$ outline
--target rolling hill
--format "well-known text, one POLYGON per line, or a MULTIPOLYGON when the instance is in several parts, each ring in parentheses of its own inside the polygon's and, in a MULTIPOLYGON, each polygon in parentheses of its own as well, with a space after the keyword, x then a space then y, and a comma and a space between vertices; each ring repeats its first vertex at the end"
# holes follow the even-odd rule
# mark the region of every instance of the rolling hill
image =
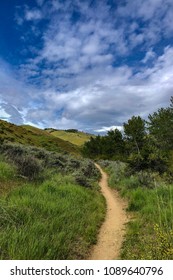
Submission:
POLYGON ((95 137, 94 135, 87 133, 83 132, 73 129, 64 130, 46 129, 46 130, 49 134, 57 137, 62 139, 63 140, 68 141, 75 145, 80 146, 81 146, 87 141, 89 141, 91 136, 94 137, 95 137))
POLYGON ((20 126, 0 120, 0 139, 15 143, 19 143, 27 145, 35 146, 43 148, 49 151, 62 152, 66 152, 71 154, 78 155, 80 154, 79 148, 75 145, 67 141, 61 139, 52 135, 46 131, 38 128, 27 125, 20 126))

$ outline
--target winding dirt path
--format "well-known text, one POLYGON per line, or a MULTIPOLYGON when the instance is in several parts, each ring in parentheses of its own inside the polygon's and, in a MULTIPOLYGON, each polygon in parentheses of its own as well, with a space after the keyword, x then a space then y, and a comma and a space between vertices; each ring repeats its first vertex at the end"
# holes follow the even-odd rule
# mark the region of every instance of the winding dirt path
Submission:
POLYGON ((127 223, 128 219, 125 209, 127 205, 120 197, 117 191, 113 190, 108 187, 108 181, 107 183, 108 178, 107 174, 102 170, 100 166, 96 164, 96 166, 100 171, 102 175, 101 180, 99 184, 102 192, 106 200, 107 206, 107 211, 104 223, 101 227, 99 235, 97 244, 93 246, 91 253, 88 259, 91 260, 114 260, 119 258, 120 249, 122 244, 124 233, 125 235, 125 223, 127 223))

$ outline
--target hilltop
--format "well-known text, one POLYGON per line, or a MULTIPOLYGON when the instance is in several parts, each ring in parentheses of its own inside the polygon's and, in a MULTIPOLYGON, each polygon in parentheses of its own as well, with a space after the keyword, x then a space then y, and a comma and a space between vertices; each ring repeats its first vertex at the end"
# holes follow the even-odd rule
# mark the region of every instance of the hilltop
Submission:
POLYGON ((89 141, 91 136, 94 137, 96 137, 93 135, 85 132, 79 131, 76 129, 60 130, 49 128, 48 128, 44 130, 49 133, 49 134, 59 138, 63 140, 68 141, 75 145, 80 146, 84 145, 85 142, 89 141))

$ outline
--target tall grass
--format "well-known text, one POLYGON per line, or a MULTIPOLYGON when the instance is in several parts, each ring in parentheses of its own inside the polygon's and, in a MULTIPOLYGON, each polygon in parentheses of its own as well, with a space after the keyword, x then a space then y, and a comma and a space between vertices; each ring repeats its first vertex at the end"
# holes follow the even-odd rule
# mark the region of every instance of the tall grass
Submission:
POLYGON ((128 229, 122 249, 121 257, 124 259, 173 259, 173 185, 167 184, 156 174, 146 172, 142 172, 131 175, 129 175, 126 168, 121 163, 118 167, 118 164, 113 162, 106 166, 110 175, 109 184, 120 191, 121 195, 127 198, 129 202, 128 205, 128 211, 132 212, 133 219, 129 222, 128 229))
POLYGON ((99 187, 96 182, 100 175, 94 164, 88 160, 83 160, 64 154, 50 152, 31 146, 27 146, 16 144, 4 143, 1 146, 1 153, 3 157, 0 161, 0 193, 4 193, 0 200, 0 259, 82 259, 86 258, 90 246, 96 242, 98 230, 104 218, 105 212, 105 202, 99 190, 99 187))
POLYGON ((15 167, 11 165, 6 162, 4 162, 0 157, 0 181, 3 182, 1 181, 6 181, 10 179, 14 178, 16 172, 15 167))
POLYGON ((0 259, 84 259, 87 255, 89 247, 95 243, 99 227, 104 218, 105 210, 105 203, 103 198, 98 191, 83 188, 75 184, 73 177, 67 176, 63 176, 59 174, 54 176, 51 180, 46 181, 40 185, 26 184, 19 188, 15 189, 4 198, 0 200, 0 254, 0 259))

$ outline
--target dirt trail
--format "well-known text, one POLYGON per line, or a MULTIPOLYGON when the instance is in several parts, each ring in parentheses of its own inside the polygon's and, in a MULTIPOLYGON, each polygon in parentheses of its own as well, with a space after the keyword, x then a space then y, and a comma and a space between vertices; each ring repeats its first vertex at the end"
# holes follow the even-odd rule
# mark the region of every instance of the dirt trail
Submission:
POLYGON ((91 260, 111 260, 118 259, 125 231, 125 224, 128 220, 128 218, 125 209, 127 205, 119 196, 118 191, 113 190, 108 187, 107 174, 102 170, 100 166, 96 164, 97 168, 101 171, 102 177, 100 183, 101 190, 106 200, 107 206, 107 211, 104 223, 101 227, 100 232, 98 237, 98 241, 96 245, 94 245, 90 255, 88 259, 91 260))

